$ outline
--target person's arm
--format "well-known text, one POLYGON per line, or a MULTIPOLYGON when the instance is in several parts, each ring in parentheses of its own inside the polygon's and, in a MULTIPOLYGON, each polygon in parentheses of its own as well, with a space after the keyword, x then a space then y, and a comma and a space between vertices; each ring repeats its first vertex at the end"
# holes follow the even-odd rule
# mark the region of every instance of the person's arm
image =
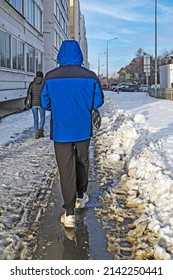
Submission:
POLYGON ((48 85, 47 87, 46 80, 43 84, 40 95, 41 99, 41 106, 44 110, 51 111, 51 101, 48 90, 48 85))
POLYGON ((33 83, 32 81, 29 85, 27 92, 27 96, 30 94, 32 97, 32 91, 33 83))
POLYGON ((102 89, 101 91, 101 87, 98 81, 95 86, 94 100, 93 105, 93 109, 97 109, 103 105, 104 101, 104 95, 102 89))

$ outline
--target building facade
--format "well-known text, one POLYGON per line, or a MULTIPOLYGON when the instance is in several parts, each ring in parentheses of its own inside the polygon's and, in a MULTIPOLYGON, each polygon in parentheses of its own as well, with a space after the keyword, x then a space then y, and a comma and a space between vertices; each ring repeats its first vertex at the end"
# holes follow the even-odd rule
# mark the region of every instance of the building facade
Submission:
POLYGON ((0 86, 0 111, 3 107, 8 108, 24 109, 24 98, 26 97, 29 84, 33 79, 37 71, 42 71, 45 73, 57 66, 57 55, 62 41, 66 39, 76 39, 79 43, 83 52, 84 58, 84 66, 88 67, 88 50, 84 17, 81 13, 79 0, 74 1, 68 0, 0 0, 0 86))
POLYGON ((4 106, 14 107, 18 106, 21 107, 20 101, 26 94, 28 86, 34 75, 37 70, 43 70, 43 53, 44 49, 43 38, 43 1, 39 0, 35 1, 29 0, 24 1, 20 0, 12 1, 14 0, 0 0, 0 85, 0 108, 4 106), (10 100, 14 101, 9 103, 10 100))
POLYGON ((78 0, 70 0, 70 39, 74 39, 79 42, 79 44, 83 53, 84 61, 83 60, 83 65, 88 68, 89 68, 88 57, 88 45, 86 35, 86 30, 84 17, 81 13, 80 6, 80 1, 78 0))
POLYGON ((53 0, 51 1, 44 1, 44 56, 44 73, 56 67, 57 65, 57 54, 59 50, 61 44, 63 40, 68 39, 69 39, 70 33, 70 4, 69 0, 53 0))
POLYGON ((89 68, 88 57, 88 46, 86 34, 85 19, 83 15, 81 13, 80 18, 80 36, 79 43, 83 53, 84 59, 83 63, 86 68, 89 68))

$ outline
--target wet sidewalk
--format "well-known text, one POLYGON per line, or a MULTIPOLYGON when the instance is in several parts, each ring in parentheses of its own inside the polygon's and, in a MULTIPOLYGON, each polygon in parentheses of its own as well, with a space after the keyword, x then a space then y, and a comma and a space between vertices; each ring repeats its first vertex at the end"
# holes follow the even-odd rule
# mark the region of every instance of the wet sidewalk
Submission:
POLYGON ((60 218, 64 210, 61 208, 62 202, 62 198, 60 189, 60 185, 59 181, 56 181, 53 187, 53 190, 50 199, 49 204, 44 216, 41 219, 38 231, 37 242, 37 246, 36 251, 32 254, 32 259, 41 260, 104 260, 108 260, 113 259, 112 255, 107 251, 107 245, 106 232, 104 231, 100 222, 98 222, 94 212, 94 208, 99 206, 99 202, 98 198, 100 190, 96 182, 92 181, 89 184, 88 190, 87 192, 90 198, 90 200, 84 209, 76 209, 76 229, 66 230, 60 222, 60 218))
POLYGON ((3 227, 0 237, 2 241, 0 244, 0 259, 27 259, 48 260, 52 259, 57 260, 67 259, 86 260, 93 259, 97 260, 106 259, 112 259, 112 255, 107 250, 107 244, 106 231, 103 230, 102 225, 96 218, 94 209, 99 206, 99 196, 102 190, 99 187, 96 182, 94 162, 94 153, 93 142, 90 146, 90 171, 88 193, 90 199, 85 209, 76 209, 76 216, 77 221, 75 230, 67 231, 60 222, 60 218, 64 210, 62 208, 62 197, 60 187, 59 178, 56 173, 57 167, 54 155, 53 145, 49 138, 48 132, 49 122, 49 116, 46 121, 45 131, 47 132, 44 138, 37 141, 33 138, 33 129, 29 129, 23 132, 17 140, 6 146, 1 149, 1 169, 2 173, 1 182, 3 187, 1 190, 1 206, 0 210, 1 218, 0 222, 3 227), (3 173, 4 167, 6 171, 3 173))

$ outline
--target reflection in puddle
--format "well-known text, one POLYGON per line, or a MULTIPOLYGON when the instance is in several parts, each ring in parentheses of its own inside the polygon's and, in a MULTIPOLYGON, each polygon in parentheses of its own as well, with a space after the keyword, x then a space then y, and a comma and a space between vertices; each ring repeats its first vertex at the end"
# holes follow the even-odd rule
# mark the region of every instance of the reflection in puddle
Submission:
POLYGON ((65 229, 64 227, 64 232, 65 236, 63 244, 64 246, 63 259, 66 260, 74 260, 78 259, 85 260, 91 259, 89 257, 89 240, 87 227, 84 223, 84 216, 79 214, 76 215, 77 225, 75 229, 65 229))

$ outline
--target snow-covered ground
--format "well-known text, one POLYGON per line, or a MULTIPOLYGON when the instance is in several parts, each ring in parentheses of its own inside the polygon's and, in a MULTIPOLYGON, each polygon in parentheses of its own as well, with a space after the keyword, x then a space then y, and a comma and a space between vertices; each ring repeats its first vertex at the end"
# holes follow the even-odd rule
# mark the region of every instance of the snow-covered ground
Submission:
MULTIPOLYGON (((173 208, 173 180, 172 173, 173 169, 172 164, 173 136, 173 102, 149 97, 146 93, 125 93, 117 94, 113 92, 105 91, 105 103, 101 110, 102 118, 102 126, 95 136, 98 164, 98 173, 100 177, 100 184, 105 186, 108 182, 111 186, 102 198, 103 204, 101 219, 105 227, 109 228, 111 235, 107 234, 110 248, 114 246, 115 252, 119 245, 117 240, 112 234, 114 230, 114 224, 107 225, 107 221, 116 221, 121 225, 127 217, 133 220, 133 230, 129 230, 127 239, 129 247, 133 245, 135 238, 139 239, 141 244, 133 257, 137 259, 173 259, 173 220, 172 216, 173 208), (126 207, 134 211, 130 214, 122 210, 117 201, 118 194, 124 195, 126 207), (146 237, 148 232, 148 240, 146 237)), ((1 120, 0 125, 0 154, 7 153, 6 149, 10 152, 10 146, 2 147, 7 143, 20 138, 22 133, 28 129, 32 130, 33 122, 31 110, 25 112, 7 117, 1 120)), ((55 163, 51 164, 53 155, 51 144, 48 139, 40 140, 39 149, 35 155, 33 154, 36 147, 34 139, 30 139, 26 146, 30 154, 32 153, 31 163, 25 169, 33 165, 34 168, 38 168, 41 176, 43 171, 46 170, 46 164, 38 159, 37 154, 42 153, 52 169, 55 163), (39 169, 39 164, 43 165, 43 170, 39 169), (46 141, 47 148, 41 145, 46 141), (49 161, 49 152, 52 158, 49 161)), ((5 177, 6 183, 1 184, 1 190, 7 187, 11 182, 12 175, 18 180, 20 175, 17 171, 13 169, 13 175, 9 170, 5 177)), ((15 164, 15 156, 10 156, 9 152, 5 160, 5 165, 15 164)), ((25 163, 21 159, 21 171, 25 163)), ((15 146, 11 151, 15 153, 15 146)), ((20 160, 17 165, 19 170, 20 160)), ((14 145, 18 145, 16 147, 20 146, 20 143, 14 145)))
POLYGON ((160 99, 152 98, 148 94, 144 93, 128 93, 117 94, 113 92, 105 92, 105 95, 109 97, 115 101, 117 105, 126 111, 135 114, 141 114, 145 117, 145 122, 142 126, 155 134, 155 136, 159 138, 163 138, 165 141, 164 149, 166 149, 166 151, 172 158, 173 156, 173 105, 172 101, 160 99))
POLYGON ((41 215, 47 207, 54 179, 57 171, 54 154, 53 143, 49 139, 49 118, 47 118, 45 127, 46 133, 45 138, 35 139, 34 140, 33 119, 31 110, 9 116, 1 120, 0 125, 0 204, 0 259, 25 259, 29 258, 31 252, 28 244, 33 244, 34 245, 38 223, 41 215), (32 224, 32 232, 30 232, 30 224, 32 224))

